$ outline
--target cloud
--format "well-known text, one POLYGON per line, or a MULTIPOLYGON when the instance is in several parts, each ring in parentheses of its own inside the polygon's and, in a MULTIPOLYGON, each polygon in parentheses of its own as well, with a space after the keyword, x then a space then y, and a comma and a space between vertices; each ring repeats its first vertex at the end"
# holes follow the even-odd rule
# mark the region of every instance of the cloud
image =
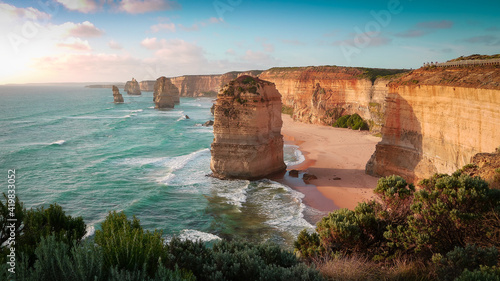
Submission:
POLYGON ((170 32, 174 32, 176 31, 176 27, 174 23, 160 23, 155 25, 154 25, 150 27, 151 31, 154 33, 161 32, 159 31, 165 30, 170 32))
POLYGON ((274 45, 266 42, 269 40, 266 38, 258 37, 254 40, 258 43, 260 43, 264 50, 264 51, 269 53, 274 52, 274 45))
POLYGON ((91 23, 88 21, 86 21, 82 23, 73 24, 75 23, 66 23, 69 25, 68 28, 68 35, 71 36, 88 38, 93 37, 98 37, 104 34, 104 32, 96 27, 91 23))
POLYGON ((103 5, 103 1, 98 2, 94 0, 54 0, 57 2, 61 4, 67 9, 73 11, 77 11, 83 13, 90 13, 95 12, 101 9, 103 5))
POLYGON ((290 40, 285 39, 281 40, 282 43, 290 45, 299 46, 303 46, 307 45, 306 43, 298 40, 290 40))
POLYGON ((151 50, 158 49, 162 46, 161 45, 157 38, 153 37, 154 38, 145 38, 145 39, 141 41, 141 45, 146 48, 151 50))
POLYGON ((500 31, 500 28, 495 26, 490 27, 485 29, 487 31, 497 32, 500 31))
POLYGON ((28 20, 37 22, 40 21, 47 21, 51 19, 51 15, 41 11, 32 7, 24 8, 19 8, 9 4, 4 3, 0 3, 0 15, 1 21, 9 22, 16 21, 24 21, 28 20))
POLYGON ((398 37, 412 38, 421 37, 434 31, 438 29, 448 29, 453 27, 454 23, 451 21, 445 20, 441 20, 443 21, 431 21, 421 22, 417 23, 414 27, 408 30, 394 34, 398 37))
POLYGON ((178 24, 178 26, 181 30, 189 32, 196 31, 200 30, 200 27, 204 27, 213 24, 218 24, 223 22, 223 19, 218 18, 214 17, 212 17, 208 19, 207 20, 195 23, 190 26, 185 26, 182 24, 178 24))
POLYGON ((451 21, 445 20, 441 20, 443 21, 433 21, 421 22, 416 25, 418 27, 416 28, 435 29, 448 29, 452 27, 454 23, 451 21))
POLYGON ((423 36, 429 33, 428 31, 412 29, 411 30, 403 31, 405 32, 396 33, 395 36, 400 37, 412 38, 419 37, 423 36))
POLYGON ((236 53, 231 47, 230 49, 226 50, 225 54, 228 55, 234 56, 236 53))
POLYGON ((182 6, 175 1, 161 0, 122 0, 119 4, 118 10, 132 14, 140 14, 155 11, 161 11, 178 9, 182 6))
POLYGON ((248 50, 247 50, 243 56, 240 58, 245 61, 251 62, 254 64, 266 66, 267 65, 278 65, 278 60, 277 60, 273 57, 267 53, 258 51, 248 50))
POLYGON ((376 47, 387 45, 391 43, 393 40, 384 36, 373 33, 364 33, 360 34, 353 34, 353 39, 341 40, 333 42, 333 46, 339 46, 346 45, 355 46, 359 48, 376 47))
POLYGON ((124 48, 117 42, 113 40, 111 40, 108 42, 108 46, 112 49, 119 50, 124 48))
POLYGON ((89 51, 92 49, 91 48, 87 40, 83 40, 79 38, 71 37, 64 41, 57 44, 58 47, 66 48, 78 51, 89 51))
POLYGON ((137 67, 142 62, 128 55, 81 53, 73 53, 71 54, 61 54, 50 56, 46 56, 34 59, 30 67, 38 70, 39 75, 38 79, 41 81, 79 82, 94 81, 98 82, 125 81, 132 75, 139 78, 144 70, 137 67))
POLYGON ((477 36, 468 38, 463 40, 464 41, 469 43, 478 44, 482 44, 490 46, 500 46, 500 38, 496 37, 498 36, 488 35, 485 35, 481 36, 477 36))

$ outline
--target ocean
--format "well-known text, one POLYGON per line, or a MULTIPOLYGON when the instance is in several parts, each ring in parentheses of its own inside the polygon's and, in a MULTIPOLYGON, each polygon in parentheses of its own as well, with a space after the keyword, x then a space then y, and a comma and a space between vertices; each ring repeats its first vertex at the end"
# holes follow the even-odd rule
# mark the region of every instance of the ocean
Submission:
MULTIPOLYGON (((307 212, 316 212, 302 203, 303 194, 272 180, 249 181, 239 180, 226 181, 210 177, 210 146, 213 139, 213 127, 202 127, 203 122, 214 119, 209 110, 214 99, 181 97, 181 103, 172 110, 155 110, 151 92, 143 92, 142 96, 129 96, 121 90, 125 100, 124 104, 114 104, 111 89, 94 89, 71 85, 45 86, 0 86, 0 173, 0 193, 7 192, 7 170, 16 169, 16 193, 26 208, 46 207, 54 203, 60 204, 69 216, 82 216, 87 226, 88 236, 92 236, 110 211, 122 211, 130 217, 135 215, 146 230, 161 229, 167 239, 175 235, 185 239, 209 241, 216 239, 238 239, 256 242, 272 241, 289 248, 302 228, 313 229, 313 225, 305 219, 307 212)), ((284 145, 285 161, 289 166, 304 160, 297 146, 284 145)))

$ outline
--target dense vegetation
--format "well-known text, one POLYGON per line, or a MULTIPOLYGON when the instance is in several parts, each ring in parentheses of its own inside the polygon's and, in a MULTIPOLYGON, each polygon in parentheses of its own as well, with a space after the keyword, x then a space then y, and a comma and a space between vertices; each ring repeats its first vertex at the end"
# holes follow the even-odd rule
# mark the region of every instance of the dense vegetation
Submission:
POLYGON ((333 125, 334 127, 343 128, 349 128, 353 130, 368 130, 369 128, 368 124, 357 114, 355 113, 356 114, 349 115, 345 115, 337 119, 335 123, 333 125))
MULTIPOLYGON (((93 238, 83 239, 86 227, 81 217, 74 218, 65 214, 61 206, 54 204, 46 208, 26 210, 19 200, 15 199, 15 216, 19 221, 15 223, 16 243, 16 280, 325 280, 500 280, 499 252, 500 246, 500 190, 490 188, 483 179, 469 175, 469 165, 451 175, 437 174, 420 182, 417 187, 398 176, 381 177, 375 190, 376 200, 360 203, 354 210, 342 209, 331 213, 318 222, 315 232, 302 231, 295 242, 296 255, 271 244, 254 244, 236 241, 220 241, 211 245, 198 241, 183 241, 175 237, 167 241, 160 230, 145 231, 136 217, 130 219, 123 213, 110 212, 93 238)), ((0 280, 6 280, 12 277, 8 271, 9 236, 11 231, 7 219, 12 217, 7 203, 9 199, 4 195, 5 203, 0 201, 0 263, 0 280)))
MULTIPOLYGON (((85 225, 81 217, 75 218, 66 215, 60 206, 55 204, 46 209, 25 210, 20 202, 16 199, 16 218, 20 221, 16 228, 16 280, 176 280, 323 280, 319 272, 299 261, 293 253, 283 250, 278 245, 220 241, 211 246, 200 242, 182 241, 176 237, 167 242, 160 231, 147 231, 142 228, 138 219, 133 217, 130 221, 124 213, 111 212, 102 224, 102 230, 96 231, 95 239, 82 240, 85 234, 85 225)), ((7 254, 11 251, 5 242, 1 247, 2 254, 0 258, 0 280, 7 280, 13 277, 8 271, 7 254)), ((0 202, 1 218, 0 222, 2 242, 11 233, 6 224, 9 212, 7 203, 0 202)))
POLYGON ((324 273, 334 280, 456 280, 499 280, 498 253, 500 246, 500 190, 489 188, 487 183, 478 177, 471 177, 460 170, 451 175, 438 174, 420 182, 418 190, 399 176, 392 176, 380 179, 375 192, 378 198, 370 202, 359 204, 354 211, 343 209, 331 213, 317 224, 316 232, 312 233, 303 230, 295 243, 296 252, 306 259, 318 265, 324 273), (348 275, 358 268, 365 268, 350 279, 348 275), (374 267, 382 267, 387 268, 382 272, 374 267), (360 259, 364 266, 356 265, 360 259), (334 270, 335 266, 344 270, 334 270))

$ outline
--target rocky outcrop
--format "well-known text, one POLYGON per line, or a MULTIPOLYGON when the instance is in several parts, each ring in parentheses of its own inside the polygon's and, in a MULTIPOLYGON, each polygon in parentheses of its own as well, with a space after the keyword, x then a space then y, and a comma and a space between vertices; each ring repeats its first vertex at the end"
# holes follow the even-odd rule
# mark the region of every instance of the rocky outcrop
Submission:
POLYGON ((118 87, 117 87, 113 85, 112 88, 113 93, 114 103, 123 103, 124 101, 123 97, 120 93, 118 87))
POLYGON ((411 181, 428 177, 435 173, 451 173, 469 163, 471 157, 480 152, 493 152, 500 144, 500 67, 442 68, 420 68, 390 83, 386 104, 385 122, 382 132, 382 141, 376 146, 376 150, 366 168, 367 173, 380 176, 395 174, 400 175, 411 181))
POLYGON ((155 103, 155 108, 161 109, 164 108, 174 108, 175 104, 179 102, 179 91, 177 87, 171 83, 170 79, 165 77, 161 77, 156 80, 154 89, 153 100, 155 103))
POLYGON ((154 86, 156 82, 156 80, 144 80, 146 81, 142 81, 139 83, 140 89, 143 92, 153 92, 154 90, 154 86))
POLYGON ((273 83, 248 76, 240 76, 220 90, 215 107, 214 138, 211 148, 212 157, 211 162, 211 168, 215 177, 224 178, 258 179, 274 173, 280 172, 286 169, 283 159, 283 137, 281 133, 282 122, 281 117, 281 96, 273 83))
POLYGON ((377 76, 399 73, 403 70, 377 69, 369 69, 346 67, 323 66, 315 67, 273 68, 262 73, 259 78, 275 83, 278 90, 282 95, 282 101, 285 106, 293 108, 293 119, 298 121, 315 124, 332 125, 340 116, 357 113, 368 122, 372 131, 380 131, 384 120, 385 98, 387 94, 387 88, 388 78, 377 78, 377 76))
POLYGON ((124 90, 125 91, 130 95, 141 95, 141 92, 139 84, 133 77, 131 81, 127 81, 125 85, 124 90))

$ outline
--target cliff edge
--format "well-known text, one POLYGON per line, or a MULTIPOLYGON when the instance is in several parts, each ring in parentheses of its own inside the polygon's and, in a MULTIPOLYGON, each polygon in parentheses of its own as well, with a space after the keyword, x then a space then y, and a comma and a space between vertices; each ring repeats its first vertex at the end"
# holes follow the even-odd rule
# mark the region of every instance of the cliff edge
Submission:
POLYGON ((448 67, 444 68, 432 66, 418 69, 388 84, 384 125, 382 131, 382 141, 377 145, 376 150, 366 167, 366 173, 374 175, 383 176, 395 174, 400 175, 412 181, 428 177, 435 173, 451 173, 469 163, 474 155, 483 152, 493 152, 500 144, 500 66, 448 67))

